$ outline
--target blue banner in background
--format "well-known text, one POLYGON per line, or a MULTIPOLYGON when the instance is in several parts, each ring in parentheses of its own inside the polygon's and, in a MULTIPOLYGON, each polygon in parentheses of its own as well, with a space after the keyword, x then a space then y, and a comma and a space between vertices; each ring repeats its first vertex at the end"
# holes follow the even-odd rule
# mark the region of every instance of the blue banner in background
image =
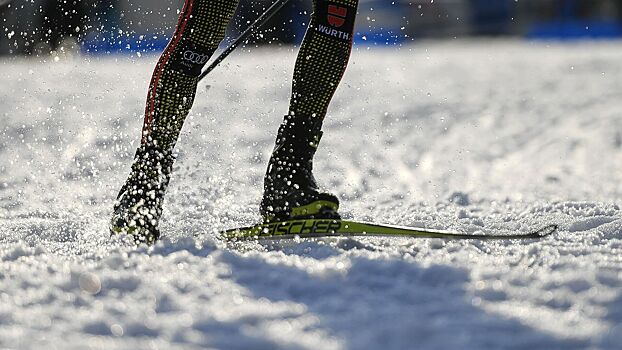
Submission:
POLYGON ((614 39, 622 37, 622 26, 619 22, 607 21, 588 21, 573 20, 569 21, 559 21, 540 23, 533 25, 530 30, 526 35, 527 38, 532 39, 555 40, 601 39, 614 39))
MULTIPOLYGON (((534 40, 585 40, 622 38, 622 0, 393 0, 360 0, 354 38, 355 44, 373 47, 403 45, 422 38, 461 38, 477 36, 513 36, 534 40)), ((55 0, 32 0, 18 3, 14 1, 0 8, 0 22, 2 26, 0 36, 0 54, 45 54, 59 49, 61 43, 68 38, 68 42, 79 42, 84 54, 124 54, 162 52, 174 30, 179 9, 183 4, 181 0, 108 0, 95 2, 55 0)), ((285 45, 298 45, 303 38, 311 12, 311 0, 291 0, 280 13, 264 25, 261 35, 248 41, 250 45, 272 44, 285 45)), ((235 37, 275 0, 240 0, 240 4, 228 32, 229 37, 235 37)))
POLYGON ((611 39, 622 37, 622 20, 619 15, 622 14, 622 1, 614 0, 601 0, 591 1, 569 0, 555 2, 556 5, 553 17, 546 20, 542 19, 532 24, 525 36, 530 39, 559 40, 611 39))
POLYGON ((164 35, 140 35, 135 34, 131 35, 121 35, 115 37, 111 35, 88 35, 82 43, 82 52, 86 54, 96 55, 101 54, 130 53, 134 54, 137 53, 162 52, 165 48, 170 38, 164 35))

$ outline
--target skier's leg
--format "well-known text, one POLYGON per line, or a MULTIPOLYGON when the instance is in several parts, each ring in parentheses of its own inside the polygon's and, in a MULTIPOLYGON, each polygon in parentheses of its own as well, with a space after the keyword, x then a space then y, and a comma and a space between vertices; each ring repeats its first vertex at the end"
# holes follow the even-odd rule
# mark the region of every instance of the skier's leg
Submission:
POLYGON ((131 233, 138 242, 153 242, 159 237, 158 224, 162 209, 162 201, 170 176, 174 159, 172 153, 185 119, 193 103, 199 76, 202 68, 224 37, 226 27, 234 13, 238 0, 186 0, 174 34, 156 66, 149 87, 145 111, 141 145, 136 152, 130 175, 118 195, 111 224, 111 231, 115 233, 122 232, 131 233))
POLYGON ((309 26, 297 57, 294 72, 289 112, 285 117, 277 135, 276 146, 270 159, 266 176, 264 180, 264 194, 260 211, 266 221, 286 219, 293 217, 338 217, 337 211, 339 203, 337 197, 331 194, 319 192, 312 173, 312 159, 322 134, 321 126, 331 99, 344 74, 351 51, 358 0, 313 0, 314 9, 309 26))
POLYGON ((300 123, 310 118, 323 119, 327 111, 328 106, 342 78, 347 66, 351 50, 358 0, 336 0, 332 1, 320 0, 313 0, 314 9, 310 24, 298 54, 294 69, 289 114, 283 122, 291 124, 300 123))
POLYGON ((159 60, 154 70, 148 92, 143 128, 142 143, 152 142, 165 150, 173 148, 176 142, 185 118, 188 114, 194 100, 198 78, 202 68, 216 49, 224 37, 226 27, 232 16, 239 0, 187 0, 181 13, 175 33, 159 60))

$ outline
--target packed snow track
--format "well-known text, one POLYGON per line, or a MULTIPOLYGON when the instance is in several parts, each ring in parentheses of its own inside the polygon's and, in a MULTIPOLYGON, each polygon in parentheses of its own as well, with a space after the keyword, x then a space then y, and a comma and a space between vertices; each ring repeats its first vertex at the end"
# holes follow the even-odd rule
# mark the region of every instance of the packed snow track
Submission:
POLYGON ((153 247, 132 247, 120 238, 110 238, 106 227, 114 198, 127 173, 139 139, 146 88, 157 56, 2 58, 0 68, 0 348, 5 349, 275 349, 622 349, 622 93, 622 43, 555 43, 451 41, 382 49, 355 47, 350 66, 330 108, 315 168, 320 183, 340 196, 344 218, 478 233, 487 232, 524 232, 548 224, 560 224, 558 232, 539 240, 465 241, 389 238, 330 238, 230 244, 218 239, 216 231, 256 223, 265 168, 282 115, 286 112, 295 51, 283 49, 239 50, 203 81, 177 147, 178 155, 162 221, 163 239, 153 247))

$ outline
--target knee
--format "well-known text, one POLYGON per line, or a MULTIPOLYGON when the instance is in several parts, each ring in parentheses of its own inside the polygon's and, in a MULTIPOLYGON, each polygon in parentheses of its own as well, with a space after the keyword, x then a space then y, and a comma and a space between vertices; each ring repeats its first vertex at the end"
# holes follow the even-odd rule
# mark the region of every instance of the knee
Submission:
POLYGON ((358 0, 339 0, 335 1, 319 0, 314 0, 314 6, 313 19, 319 27, 320 25, 324 27, 323 29, 334 33, 334 31, 352 34, 353 32, 357 9, 358 0))
POLYGON ((170 67, 176 71, 195 76, 200 75, 202 69, 217 48, 219 43, 224 37, 226 28, 237 7, 238 0, 189 0, 181 13, 177 30, 168 48, 170 67))
POLYGON ((315 7, 319 6, 321 5, 326 7, 332 5, 340 7, 347 7, 356 9, 358 5, 358 0, 313 0, 313 3, 315 7))
POLYGON ((354 30, 354 26, 358 4, 358 0, 335 0, 331 1, 323 0, 314 0, 313 4, 314 10, 312 17, 312 21, 315 25, 316 30, 328 36, 343 40, 351 40, 354 30))
POLYGON ((182 37, 172 51, 169 60, 170 68, 176 71, 193 76, 199 76, 203 68, 217 48, 210 46, 204 46, 193 42, 182 37))

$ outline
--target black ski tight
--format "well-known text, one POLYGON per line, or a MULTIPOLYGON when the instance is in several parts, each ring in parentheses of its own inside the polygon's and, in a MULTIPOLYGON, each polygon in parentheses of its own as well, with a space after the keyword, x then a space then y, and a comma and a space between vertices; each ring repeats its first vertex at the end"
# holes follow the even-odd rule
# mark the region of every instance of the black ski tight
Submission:
MULTIPOLYGON (((202 68, 224 37, 226 28, 237 7, 237 0, 186 0, 174 34, 156 66, 150 83, 145 111, 142 139, 143 143, 152 142, 165 151, 174 147, 185 119, 193 103, 199 75, 202 68)), ((345 71, 351 50, 354 23, 358 0, 313 0, 313 12, 308 30, 299 51, 294 70, 289 111, 285 121, 295 121, 291 124, 303 125, 310 118, 321 121, 325 116, 330 101, 345 71)))

